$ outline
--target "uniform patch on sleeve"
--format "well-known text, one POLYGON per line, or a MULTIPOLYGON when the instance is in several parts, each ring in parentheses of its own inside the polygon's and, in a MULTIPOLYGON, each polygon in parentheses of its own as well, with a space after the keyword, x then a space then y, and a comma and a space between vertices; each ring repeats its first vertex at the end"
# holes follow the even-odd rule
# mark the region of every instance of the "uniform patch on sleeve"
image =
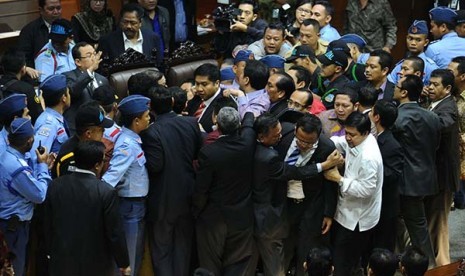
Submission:
POLYGON ((38 129, 40 130, 36 133, 41 136, 49 137, 50 133, 50 128, 44 127, 40 129, 38 129))

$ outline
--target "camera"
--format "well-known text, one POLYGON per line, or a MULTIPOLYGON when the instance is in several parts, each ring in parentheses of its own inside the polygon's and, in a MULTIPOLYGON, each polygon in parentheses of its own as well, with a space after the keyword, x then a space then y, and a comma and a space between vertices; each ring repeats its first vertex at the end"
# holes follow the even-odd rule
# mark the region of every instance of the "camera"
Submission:
POLYGON ((272 11, 272 16, 273 20, 278 21, 280 21, 284 28, 289 31, 292 35, 296 36, 300 30, 292 26, 295 20, 295 16, 292 12, 291 10, 291 6, 288 4, 284 4, 283 6, 279 8, 272 11))
POLYGON ((221 32, 231 32, 230 27, 241 13, 240 9, 236 8, 234 4, 231 4, 225 7, 220 6, 216 8, 213 12, 214 23, 217 30, 221 32))

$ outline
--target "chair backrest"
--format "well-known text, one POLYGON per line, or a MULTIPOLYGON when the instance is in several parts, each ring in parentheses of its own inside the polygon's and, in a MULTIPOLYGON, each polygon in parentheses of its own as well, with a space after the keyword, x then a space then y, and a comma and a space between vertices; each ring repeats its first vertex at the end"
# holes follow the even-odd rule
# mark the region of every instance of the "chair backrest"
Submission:
POLYGON ((202 60, 193 61, 169 67, 166 77, 168 86, 180 86, 184 80, 194 78, 194 72, 196 68, 203 64, 209 63, 211 64, 218 65, 218 62, 214 59, 206 59, 202 60))
POLYGON ((125 97, 128 96, 128 87, 127 83, 129 78, 133 75, 147 70, 150 69, 154 69, 154 67, 142 67, 144 68, 139 68, 122 71, 116 72, 117 73, 112 73, 109 78, 110 85, 115 88, 119 101, 125 97))
POLYGON ((459 261, 446 265, 438 267, 432 269, 427 271, 424 275, 427 276, 453 276, 457 275, 457 270, 461 262, 459 261))

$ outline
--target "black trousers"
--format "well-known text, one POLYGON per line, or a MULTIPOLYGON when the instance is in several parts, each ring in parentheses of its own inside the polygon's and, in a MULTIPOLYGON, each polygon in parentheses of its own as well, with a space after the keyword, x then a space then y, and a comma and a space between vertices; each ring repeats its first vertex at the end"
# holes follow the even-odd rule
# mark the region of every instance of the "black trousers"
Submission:
POLYGON ((197 220, 196 227, 197 243, 200 267, 207 269, 216 275, 231 276, 239 276, 246 275, 252 270, 251 266, 253 251, 253 225, 244 229, 235 229, 229 226, 224 222, 213 221, 208 218, 200 216, 197 220))
POLYGON ((435 261, 435 256, 428 228, 425 209, 425 201, 424 197, 420 197, 404 196, 400 195, 401 214, 404 220, 405 225, 409 234, 412 245, 419 247, 428 256, 429 260, 429 266, 434 267, 436 262, 435 261))
POLYGON ((191 255, 192 251, 192 242, 194 227, 192 216, 189 214, 179 217, 174 222, 170 222, 165 220, 148 223, 150 241, 150 245, 153 268, 155 275, 189 275, 191 255))
POLYGON ((335 270, 335 274, 338 276, 351 276, 358 268, 364 248, 362 245, 367 243, 370 238, 371 230, 360 232, 359 229, 359 225, 357 224, 356 228, 352 231, 340 225, 337 221, 333 221, 332 228, 333 237, 332 241, 333 245, 333 263, 335 270))

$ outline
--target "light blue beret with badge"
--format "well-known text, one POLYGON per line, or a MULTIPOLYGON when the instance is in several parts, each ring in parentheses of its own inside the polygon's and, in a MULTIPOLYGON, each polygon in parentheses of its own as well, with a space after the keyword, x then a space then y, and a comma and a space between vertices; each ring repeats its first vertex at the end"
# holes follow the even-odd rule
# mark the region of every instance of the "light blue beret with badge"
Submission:
POLYGON ((366 45, 367 44, 365 40, 360 36, 356 34, 346 34, 341 37, 340 40, 344 41, 347 43, 352 43, 356 45, 361 49, 363 49, 366 45))
POLYGON ((10 135, 14 136, 14 138, 18 138, 18 139, 22 138, 26 138, 33 137, 34 135, 34 129, 32 125, 31 120, 24 118, 18 118, 14 119, 10 126, 10 135))
POLYGON ((0 101, 0 117, 4 118, 10 116, 15 113, 23 110, 27 105, 27 98, 25 94, 13 94, 9 96, 0 101))
POLYGON ((130 115, 139 114, 144 112, 150 109, 150 99, 146 97, 138 95, 130 95, 122 100, 118 106, 119 111, 124 115, 130 115))
POLYGON ((248 50, 240 50, 236 55, 234 58, 234 64, 236 64, 241 61, 253 60, 254 59, 254 55, 252 51, 248 50))

